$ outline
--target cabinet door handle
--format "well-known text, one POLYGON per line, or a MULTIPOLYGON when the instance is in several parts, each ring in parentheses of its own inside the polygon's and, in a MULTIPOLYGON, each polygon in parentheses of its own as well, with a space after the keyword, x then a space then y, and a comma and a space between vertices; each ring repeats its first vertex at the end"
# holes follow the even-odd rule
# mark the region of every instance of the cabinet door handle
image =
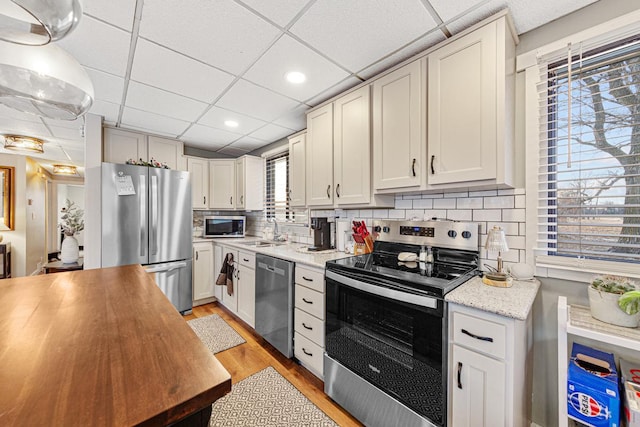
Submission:
POLYGON ((340 191, 339 193, 340 184, 337 184, 336 187, 336 194, 339 199, 340 196, 340 191))
POLYGON ((412 174, 414 178, 416 176, 415 167, 416 162, 416 158, 413 158, 412 165, 412 174))
POLYGON ((313 354, 306 351, 307 350, 303 347, 302 349, 303 353, 309 356, 313 356, 313 354))
POLYGON ((331 185, 329 184, 327 188, 327 197, 329 198, 331 197, 330 193, 330 189, 331 185))
POLYGON ((233 198, 231 195, 230 200, 230 205, 234 204, 233 203, 232 200, 233 198))
POLYGON ((462 367, 463 366, 462 362, 458 362, 457 375, 457 385, 459 389, 462 389, 461 377, 461 373, 462 367))
POLYGON ((302 325, 305 329, 309 330, 313 330, 313 328, 309 326, 307 326, 303 321, 302 325))
POLYGON ((430 166, 431 170, 431 173, 435 175, 434 164, 435 155, 432 155, 431 158, 430 166))
POLYGON ((203 202, 206 206, 206 196, 203 196, 203 202))
POLYGON ((311 282, 314 280, 309 278, 308 278, 304 276, 302 276, 303 280, 311 282))
POLYGON ((199 258, 199 253, 200 252, 196 251, 196 262, 199 258))
POLYGON ((236 277, 238 281, 239 279, 239 274, 240 270, 238 268, 237 273, 236 277))
POLYGON ((240 204, 244 203, 243 202, 244 197, 243 194, 240 198, 240 204))
POLYGON ((489 337, 479 336, 472 333, 464 329, 461 329, 461 332, 473 338, 480 340, 489 342, 493 342, 494 341, 493 338, 489 337))
POLYGON ((310 301, 306 300, 303 296, 302 300, 306 303, 309 304, 313 304, 313 301, 310 301))

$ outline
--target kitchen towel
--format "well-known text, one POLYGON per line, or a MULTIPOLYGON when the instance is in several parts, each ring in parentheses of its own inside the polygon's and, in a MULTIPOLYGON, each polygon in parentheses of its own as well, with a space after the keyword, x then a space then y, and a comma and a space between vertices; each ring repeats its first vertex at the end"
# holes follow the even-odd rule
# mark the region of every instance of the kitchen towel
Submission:
POLYGON ((234 262, 234 258, 232 253, 227 253, 224 260, 220 273, 216 281, 216 285, 225 286, 226 284, 228 295, 233 295, 233 284, 234 262))

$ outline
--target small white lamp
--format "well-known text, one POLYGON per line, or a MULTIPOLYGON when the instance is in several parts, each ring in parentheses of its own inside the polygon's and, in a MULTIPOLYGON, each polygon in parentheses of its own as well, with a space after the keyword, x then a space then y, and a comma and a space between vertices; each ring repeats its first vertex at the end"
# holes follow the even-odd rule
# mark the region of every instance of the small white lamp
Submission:
POLYGON ((488 233, 486 242, 484 247, 489 252, 498 252, 497 261, 497 270, 495 273, 489 272, 485 272, 483 279, 484 283, 492 286, 505 287, 511 286, 512 281, 508 279, 507 275, 503 270, 503 264, 501 254, 509 250, 504 231, 500 226, 494 226, 488 233))

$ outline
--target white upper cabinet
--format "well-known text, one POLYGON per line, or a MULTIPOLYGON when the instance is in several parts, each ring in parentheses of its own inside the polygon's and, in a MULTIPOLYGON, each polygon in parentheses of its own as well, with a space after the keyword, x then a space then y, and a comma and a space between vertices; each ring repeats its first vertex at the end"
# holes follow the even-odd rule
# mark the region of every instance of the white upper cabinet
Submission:
POLYGON ((187 169, 190 173, 191 178, 192 198, 192 204, 194 209, 204 209, 208 208, 209 190, 209 161, 205 159, 189 157, 187 159, 187 169))
POLYGON ((333 104, 329 104, 311 112, 307 116, 306 161, 306 199, 309 206, 333 206, 333 104))
POLYGON ((374 81, 373 86, 373 173, 374 191, 385 190, 422 190, 426 184, 426 170, 425 166, 426 154, 425 128, 426 120, 425 106, 426 98, 426 81, 425 60, 421 59, 410 63, 374 81))
POLYGON ((235 173, 236 163, 236 159, 215 159, 209 161, 209 208, 218 209, 235 209, 236 171, 235 173))
POLYGON ((144 161, 149 161, 153 159, 161 163, 165 163, 171 170, 187 170, 186 160, 183 156, 183 143, 179 141, 113 128, 104 128, 103 133, 103 160, 106 162, 123 164, 130 159, 137 161, 141 159, 144 161))
POLYGON ((334 137, 333 141, 334 197, 335 205, 364 204, 370 202, 371 190, 371 146, 370 123, 370 89, 368 85, 337 99, 334 103, 334 137))
POLYGON ((262 158, 253 156, 242 156, 236 160, 236 196, 235 209, 241 209, 249 211, 256 210, 262 210, 264 207, 264 161, 262 158))
POLYGON ((161 163, 165 163, 171 170, 187 170, 183 155, 183 142, 152 136, 148 136, 147 148, 149 160, 154 159, 161 163))
POLYGON ((428 55, 428 185, 451 184, 479 185, 486 184, 510 186, 513 180, 512 166, 514 130, 513 114, 515 66, 515 42, 510 32, 505 16, 459 38, 428 55))
POLYGON ((148 158, 147 144, 146 135, 114 128, 104 128, 103 133, 103 158, 105 162, 123 164, 130 159, 137 161, 141 159, 147 162, 148 158))
POLYGON ((305 166, 306 159, 305 155, 306 133, 302 133, 289 138, 289 204, 293 207, 304 207, 306 203, 306 187, 305 166))

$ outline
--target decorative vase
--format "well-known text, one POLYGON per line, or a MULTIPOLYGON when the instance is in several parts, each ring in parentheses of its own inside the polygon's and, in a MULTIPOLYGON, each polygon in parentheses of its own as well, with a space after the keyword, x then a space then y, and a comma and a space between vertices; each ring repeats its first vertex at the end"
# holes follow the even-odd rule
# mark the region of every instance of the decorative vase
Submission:
POLYGON ((618 301, 621 295, 597 290, 590 285, 588 291, 591 315, 596 319, 614 325, 625 327, 637 327, 640 320, 640 312, 634 315, 630 315, 623 311, 618 305, 618 301))
POLYGON ((61 261, 65 264, 71 264, 77 262, 79 255, 79 247, 78 242, 74 236, 68 236, 67 234, 62 242, 61 249, 61 261))

